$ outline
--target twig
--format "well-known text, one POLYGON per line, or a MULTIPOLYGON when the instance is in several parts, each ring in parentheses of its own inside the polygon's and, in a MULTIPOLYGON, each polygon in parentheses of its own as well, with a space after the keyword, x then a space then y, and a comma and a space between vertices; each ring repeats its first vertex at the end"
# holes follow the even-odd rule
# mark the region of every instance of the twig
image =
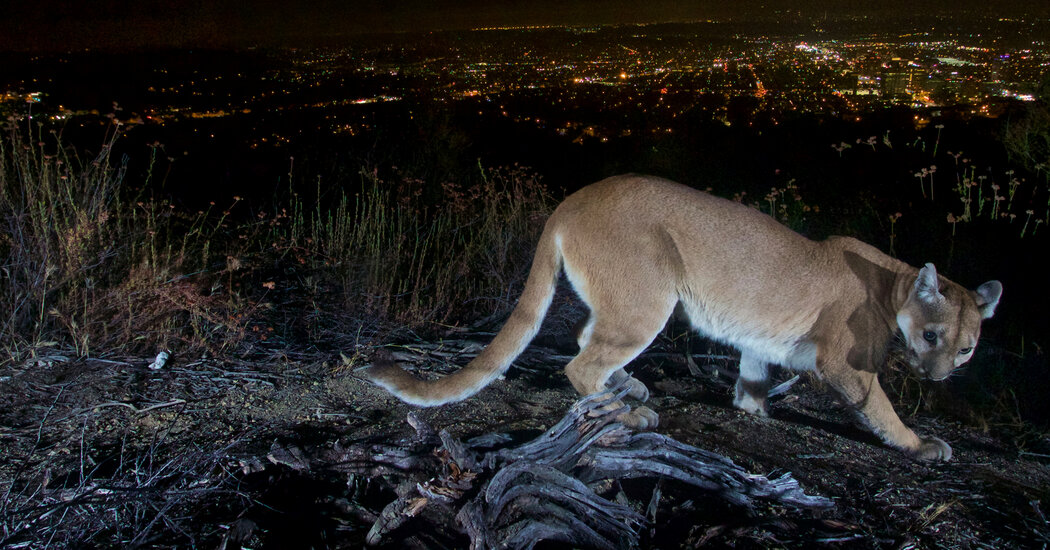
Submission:
POLYGON ((122 361, 110 360, 98 358, 93 358, 89 357, 84 359, 85 362, 98 362, 108 364, 118 365, 125 366, 133 366, 133 363, 122 361))
POLYGON ((767 394, 767 397, 773 397, 780 394, 785 393, 797 382, 800 380, 800 375, 796 375, 788 380, 770 389, 767 394))
POLYGON ((861 534, 854 534, 846 536, 838 537, 831 537, 821 538, 815 539, 816 542, 825 543, 834 543, 847 542, 859 539, 865 536, 861 534))
POLYGON ((103 403, 75 411, 71 416, 76 416, 97 410, 102 408, 120 406, 125 407, 136 413, 143 413, 153 410, 186 403, 185 399, 176 399, 168 402, 156 404, 141 409, 131 404, 122 402, 109 402, 103 403))

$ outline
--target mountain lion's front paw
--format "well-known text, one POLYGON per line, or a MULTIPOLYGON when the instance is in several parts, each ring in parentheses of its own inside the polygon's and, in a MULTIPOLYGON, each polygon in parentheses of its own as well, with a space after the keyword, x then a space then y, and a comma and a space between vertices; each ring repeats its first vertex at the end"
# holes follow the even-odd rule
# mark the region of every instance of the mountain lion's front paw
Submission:
POLYGON ((738 408, 748 413, 761 417, 768 417, 768 413, 765 398, 757 399, 747 393, 738 393, 734 399, 733 404, 738 408))
POLYGON ((923 438, 920 446, 914 453, 915 457, 922 460, 933 461, 947 461, 951 459, 952 455, 952 450, 950 446, 939 438, 930 436, 932 437, 923 438))

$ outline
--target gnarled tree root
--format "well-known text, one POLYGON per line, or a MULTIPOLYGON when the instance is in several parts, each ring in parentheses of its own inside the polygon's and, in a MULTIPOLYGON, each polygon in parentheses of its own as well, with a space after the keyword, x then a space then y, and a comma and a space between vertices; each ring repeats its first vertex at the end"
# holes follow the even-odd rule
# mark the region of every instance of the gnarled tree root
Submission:
MULTIPOLYGON (((401 484, 398 498, 385 508, 369 531, 368 542, 374 545, 411 517, 429 517, 439 529, 458 528, 471 539, 471 548, 531 548, 540 541, 557 541, 577 547, 610 548, 638 547, 641 529, 649 520, 630 506, 604 498, 598 493, 612 481, 642 478, 671 480, 711 492, 732 504, 751 510, 754 498, 804 508, 831 508, 831 500, 806 494, 788 472, 774 479, 749 473, 724 456, 693 447, 657 433, 634 433, 614 420, 626 408, 609 408, 623 396, 624 390, 619 388, 579 400, 559 422, 539 437, 524 444, 482 453, 477 450, 502 439, 498 434, 461 442, 444 432, 437 435, 414 415, 409 422, 417 429, 417 446, 440 445, 426 457, 418 451, 392 453, 390 447, 374 457, 389 467, 426 465, 442 472, 423 482, 401 484)), ((659 496, 655 493, 648 507, 654 509, 659 496)))

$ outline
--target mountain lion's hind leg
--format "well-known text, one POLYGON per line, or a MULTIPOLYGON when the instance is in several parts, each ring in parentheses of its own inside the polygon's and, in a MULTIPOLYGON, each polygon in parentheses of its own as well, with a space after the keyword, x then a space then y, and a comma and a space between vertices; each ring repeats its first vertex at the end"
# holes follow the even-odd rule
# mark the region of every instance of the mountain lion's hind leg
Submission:
MULTIPOLYGON (((639 345, 617 345, 603 342, 595 337, 566 367, 566 374, 575 389, 583 396, 607 390, 606 383, 614 372, 621 370, 622 366, 634 359, 646 346, 649 342, 639 345)), ((656 427, 658 423, 658 415, 648 407, 639 406, 619 416, 618 420, 630 427, 643 430, 656 427)), ((617 401, 606 406, 609 408, 619 408, 623 406, 623 402, 617 401)))
POLYGON ((770 386, 769 375, 769 365, 746 352, 742 352, 740 361, 739 374, 735 388, 735 397, 733 402, 736 407, 746 412, 763 417, 768 416, 766 405, 767 394, 770 386))
MULTIPOLYGON (((609 376, 609 380, 605 382, 606 387, 612 387, 621 384, 628 386, 627 395, 639 401, 649 401, 649 388, 637 379, 627 373, 623 368, 619 368, 609 376)), ((588 314, 587 316, 580 320, 573 326, 572 333, 576 339, 576 343, 580 345, 581 350, 587 346, 594 328, 594 317, 588 314)))
MULTIPOLYGON (((609 377, 606 386, 610 388, 624 383, 628 388, 628 396, 643 402, 648 400, 649 396, 649 392, 646 386, 628 373, 622 367, 612 373, 609 377)), ((593 316, 589 315, 576 323, 573 332, 581 350, 587 346, 593 331, 593 316)))
POLYGON ((619 386, 622 382, 628 389, 627 394, 628 396, 643 402, 647 401, 649 397, 649 391, 643 383, 629 374, 622 368, 613 372, 606 383, 607 387, 619 386))
MULTIPOLYGON (((650 314, 642 316, 632 315, 633 311, 624 312, 608 311, 617 308, 610 304, 595 318, 586 346, 565 368, 566 374, 575 389, 582 395, 589 395, 601 391, 607 391, 607 382, 620 380, 629 375, 621 369, 644 350, 662 328, 675 303, 660 304, 655 300, 643 300, 638 293, 633 295, 638 301, 623 308, 638 311, 645 311, 650 314)), ((643 430, 657 427, 658 415, 647 407, 637 406, 617 419, 629 427, 643 430)), ((627 383, 631 386, 630 396, 640 398, 647 397, 648 391, 643 384, 632 377, 627 383)), ((617 408, 623 406, 620 401, 608 405, 617 408)))

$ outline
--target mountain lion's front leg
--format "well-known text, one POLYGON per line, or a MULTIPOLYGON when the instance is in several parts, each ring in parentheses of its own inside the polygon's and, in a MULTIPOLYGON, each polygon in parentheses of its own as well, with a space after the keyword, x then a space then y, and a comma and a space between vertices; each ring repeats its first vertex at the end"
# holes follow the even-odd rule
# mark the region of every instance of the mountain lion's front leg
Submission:
POLYGON ((846 366, 845 372, 836 373, 824 372, 824 377, 846 400, 851 405, 857 409, 873 432, 881 438, 887 445, 903 450, 922 460, 949 460, 952 455, 952 448, 943 441, 935 437, 921 438, 903 423, 894 410, 890 401, 879 384, 875 373, 855 370, 846 366))
POLYGON ((742 351, 739 370, 739 375, 735 387, 735 395, 733 403, 736 407, 749 413, 763 417, 769 416, 766 405, 767 396, 770 385, 768 364, 746 351, 742 351))

